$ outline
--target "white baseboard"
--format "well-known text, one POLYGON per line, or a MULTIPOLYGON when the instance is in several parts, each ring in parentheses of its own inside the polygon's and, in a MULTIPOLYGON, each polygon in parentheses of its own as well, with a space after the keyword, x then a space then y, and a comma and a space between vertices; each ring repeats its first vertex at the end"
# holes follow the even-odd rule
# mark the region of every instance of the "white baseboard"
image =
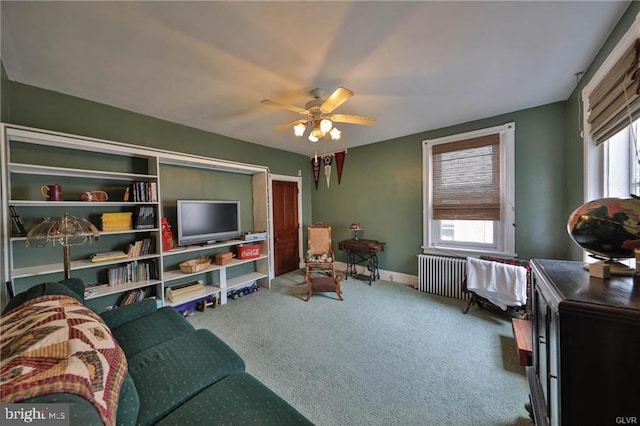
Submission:
MULTIPOLYGON (((380 275, 380 279, 391 282, 400 284, 407 285, 417 288, 418 282, 418 277, 414 275, 380 269, 379 271, 380 275)), ((364 265, 356 265, 358 273, 364 275, 368 275, 369 272, 364 265)), ((347 264, 343 262, 335 262, 337 270, 344 272, 347 268, 347 264)))

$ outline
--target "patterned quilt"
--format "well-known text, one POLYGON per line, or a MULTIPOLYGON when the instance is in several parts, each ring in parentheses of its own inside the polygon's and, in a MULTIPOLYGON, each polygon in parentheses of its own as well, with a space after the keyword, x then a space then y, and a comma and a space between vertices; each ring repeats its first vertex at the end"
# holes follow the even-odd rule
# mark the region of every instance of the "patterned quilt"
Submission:
POLYGON ((96 408, 106 425, 115 425, 119 392, 127 370, 127 363, 123 352, 100 317, 71 297, 58 295, 49 295, 32 299, 1 317, 0 330, 0 403, 17 402, 37 396, 62 392, 76 394, 91 402, 96 408))

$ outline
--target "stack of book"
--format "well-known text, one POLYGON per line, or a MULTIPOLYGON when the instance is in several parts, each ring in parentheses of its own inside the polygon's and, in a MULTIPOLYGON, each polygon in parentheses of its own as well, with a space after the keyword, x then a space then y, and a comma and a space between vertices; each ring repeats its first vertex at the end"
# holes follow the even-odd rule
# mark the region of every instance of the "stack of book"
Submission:
POLYGON ((102 231, 108 232, 111 231, 124 231, 133 229, 132 222, 132 212, 119 212, 117 213, 104 213, 101 215, 102 227, 102 231))
POLYGON ((91 255, 91 261, 95 263, 96 262, 100 262, 121 259, 129 257, 124 251, 110 251, 106 252, 102 252, 91 255))
POLYGON ((156 227, 155 215, 155 211, 154 207, 150 206, 137 206, 134 216, 135 224, 135 229, 151 229, 156 227))

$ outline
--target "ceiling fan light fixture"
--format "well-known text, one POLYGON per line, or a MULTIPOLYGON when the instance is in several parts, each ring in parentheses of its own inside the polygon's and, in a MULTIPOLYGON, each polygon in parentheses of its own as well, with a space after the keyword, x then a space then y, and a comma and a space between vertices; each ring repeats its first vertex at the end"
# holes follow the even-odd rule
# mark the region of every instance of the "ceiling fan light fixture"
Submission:
POLYGON ((303 123, 299 123, 293 127, 294 131, 294 134, 299 137, 303 136, 304 133, 306 129, 306 125, 303 123))
POLYGON ((324 99, 324 91, 319 88, 313 89, 311 93, 314 99, 307 102, 304 108, 272 101, 267 99, 261 101, 262 104, 271 106, 295 112, 303 116, 305 118, 295 120, 274 129, 278 131, 293 129, 295 137, 301 137, 306 134, 310 142, 317 142, 321 139, 330 140, 336 140, 341 139, 341 131, 334 127, 334 123, 342 123, 364 125, 375 125, 376 119, 372 117, 361 116, 346 114, 334 114, 334 110, 351 98, 355 94, 350 90, 343 87, 338 87, 332 94, 324 99))
POLYGON ((320 126, 316 124, 312 131, 311 130, 311 135, 313 135, 316 139, 320 139, 324 136, 325 132, 321 130, 320 126))
POLYGON ((325 118, 320 121, 320 129, 323 133, 327 133, 328 132, 332 129, 333 125, 332 121, 329 119, 325 118))

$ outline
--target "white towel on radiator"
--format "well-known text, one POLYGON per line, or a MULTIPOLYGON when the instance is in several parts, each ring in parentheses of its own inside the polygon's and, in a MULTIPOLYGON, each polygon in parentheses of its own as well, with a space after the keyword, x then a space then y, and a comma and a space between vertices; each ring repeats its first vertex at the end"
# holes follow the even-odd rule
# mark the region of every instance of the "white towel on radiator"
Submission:
POLYGON ((526 268, 519 266, 484 260, 469 257, 467 260, 467 289, 487 299, 504 310, 509 306, 523 306, 526 302, 526 268))

